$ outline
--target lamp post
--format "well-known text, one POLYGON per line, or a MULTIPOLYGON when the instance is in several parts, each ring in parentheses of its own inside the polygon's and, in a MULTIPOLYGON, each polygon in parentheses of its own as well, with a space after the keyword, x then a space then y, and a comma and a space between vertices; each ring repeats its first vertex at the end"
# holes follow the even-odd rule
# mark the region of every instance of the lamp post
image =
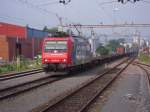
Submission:
POLYGON ((18 36, 17 38, 16 43, 16 61, 17 71, 21 70, 20 69, 20 51, 21 47, 20 49, 21 45, 20 47, 18 36))

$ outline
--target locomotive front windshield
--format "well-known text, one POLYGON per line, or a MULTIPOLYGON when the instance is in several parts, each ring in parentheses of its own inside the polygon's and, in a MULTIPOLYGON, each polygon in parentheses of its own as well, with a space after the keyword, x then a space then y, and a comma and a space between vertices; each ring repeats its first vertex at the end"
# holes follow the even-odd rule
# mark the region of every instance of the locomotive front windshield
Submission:
POLYGON ((51 52, 55 50, 56 51, 57 50, 59 52, 65 52, 67 49, 67 41, 57 40, 59 41, 50 40, 48 41, 46 41, 45 44, 45 52, 51 52))

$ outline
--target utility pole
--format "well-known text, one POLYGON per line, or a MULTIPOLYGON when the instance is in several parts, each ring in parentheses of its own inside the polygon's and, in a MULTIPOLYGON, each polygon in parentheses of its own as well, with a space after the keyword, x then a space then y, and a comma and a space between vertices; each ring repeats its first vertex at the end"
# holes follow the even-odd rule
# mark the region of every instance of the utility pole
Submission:
POLYGON ((21 50, 20 46, 21 48, 18 37, 17 35, 16 46, 16 63, 17 71, 21 70, 20 69, 20 51, 21 50))
MULTIPOLYGON (((82 27, 80 26, 82 25, 73 25, 75 24, 69 26, 74 26, 73 27, 73 29, 74 27, 77 31, 79 35, 79 36, 83 36, 82 35, 81 31, 80 31, 82 27), (80 29, 79 30, 79 28, 80 28, 80 29)), ((70 28, 71 28, 71 27, 70 27, 70 28)))
POLYGON ((57 13, 56 16, 58 18, 60 26, 59 24, 58 29, 58 31, 63 32, 63 24, 62 17, 59 17, 57 13))
POLYGON ((94 56, 96 56, 96 44, 95 33, 92 27, 91 30, 91 47, 93 55, 94 56))

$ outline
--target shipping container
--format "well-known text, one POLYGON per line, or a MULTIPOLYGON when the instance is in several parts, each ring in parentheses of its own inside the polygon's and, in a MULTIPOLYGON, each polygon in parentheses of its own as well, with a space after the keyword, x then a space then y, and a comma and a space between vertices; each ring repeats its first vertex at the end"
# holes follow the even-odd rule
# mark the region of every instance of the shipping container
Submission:
POLYGON ((47 36, 48 36, 48 32, 44 32, 44 31, 31 28, 27 27, 27 37, 30 38, 43 38, 47 36))
POLYGON ((116 48, 116 53, 119 54, 124 54, 125 52, 125 48, 123 47, 120 47, 116 48))
POLYGON ((15 25, 10 24, 6 23, 4 23, 0 22, 0 35, 6 35, 8 37, 22 38, 26 38, 27 37, 26 34, 26 27, 15 25))

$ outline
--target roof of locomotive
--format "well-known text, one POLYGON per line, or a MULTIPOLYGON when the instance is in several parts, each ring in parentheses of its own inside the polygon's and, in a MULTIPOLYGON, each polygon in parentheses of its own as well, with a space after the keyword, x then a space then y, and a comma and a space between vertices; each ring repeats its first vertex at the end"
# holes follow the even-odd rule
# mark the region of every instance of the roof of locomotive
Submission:
POLYGON ((68 41, 69 40, 73 42, 76 41, 83 43, 86 42, 87 44, 88 40, 88 39, 85 38, 80 36, 67 36, 65 37, 46 37, 45 36, 44 41, 51 40, 64 40, 68 41))
POLYGON ((68 33, 64 32, 56 32, 54 33, 49 36, 44 38, 44 41, 49 40, 69 40, 76 41, 74 40, 81 41, 87 41, 87 39, 83 37, 78 35, 79 36, 75 35, 69 35, 68 33))
POLYGON ((69 36, 67 37, 45 37, 44 40, 67 40, 73 38, 69 36))

